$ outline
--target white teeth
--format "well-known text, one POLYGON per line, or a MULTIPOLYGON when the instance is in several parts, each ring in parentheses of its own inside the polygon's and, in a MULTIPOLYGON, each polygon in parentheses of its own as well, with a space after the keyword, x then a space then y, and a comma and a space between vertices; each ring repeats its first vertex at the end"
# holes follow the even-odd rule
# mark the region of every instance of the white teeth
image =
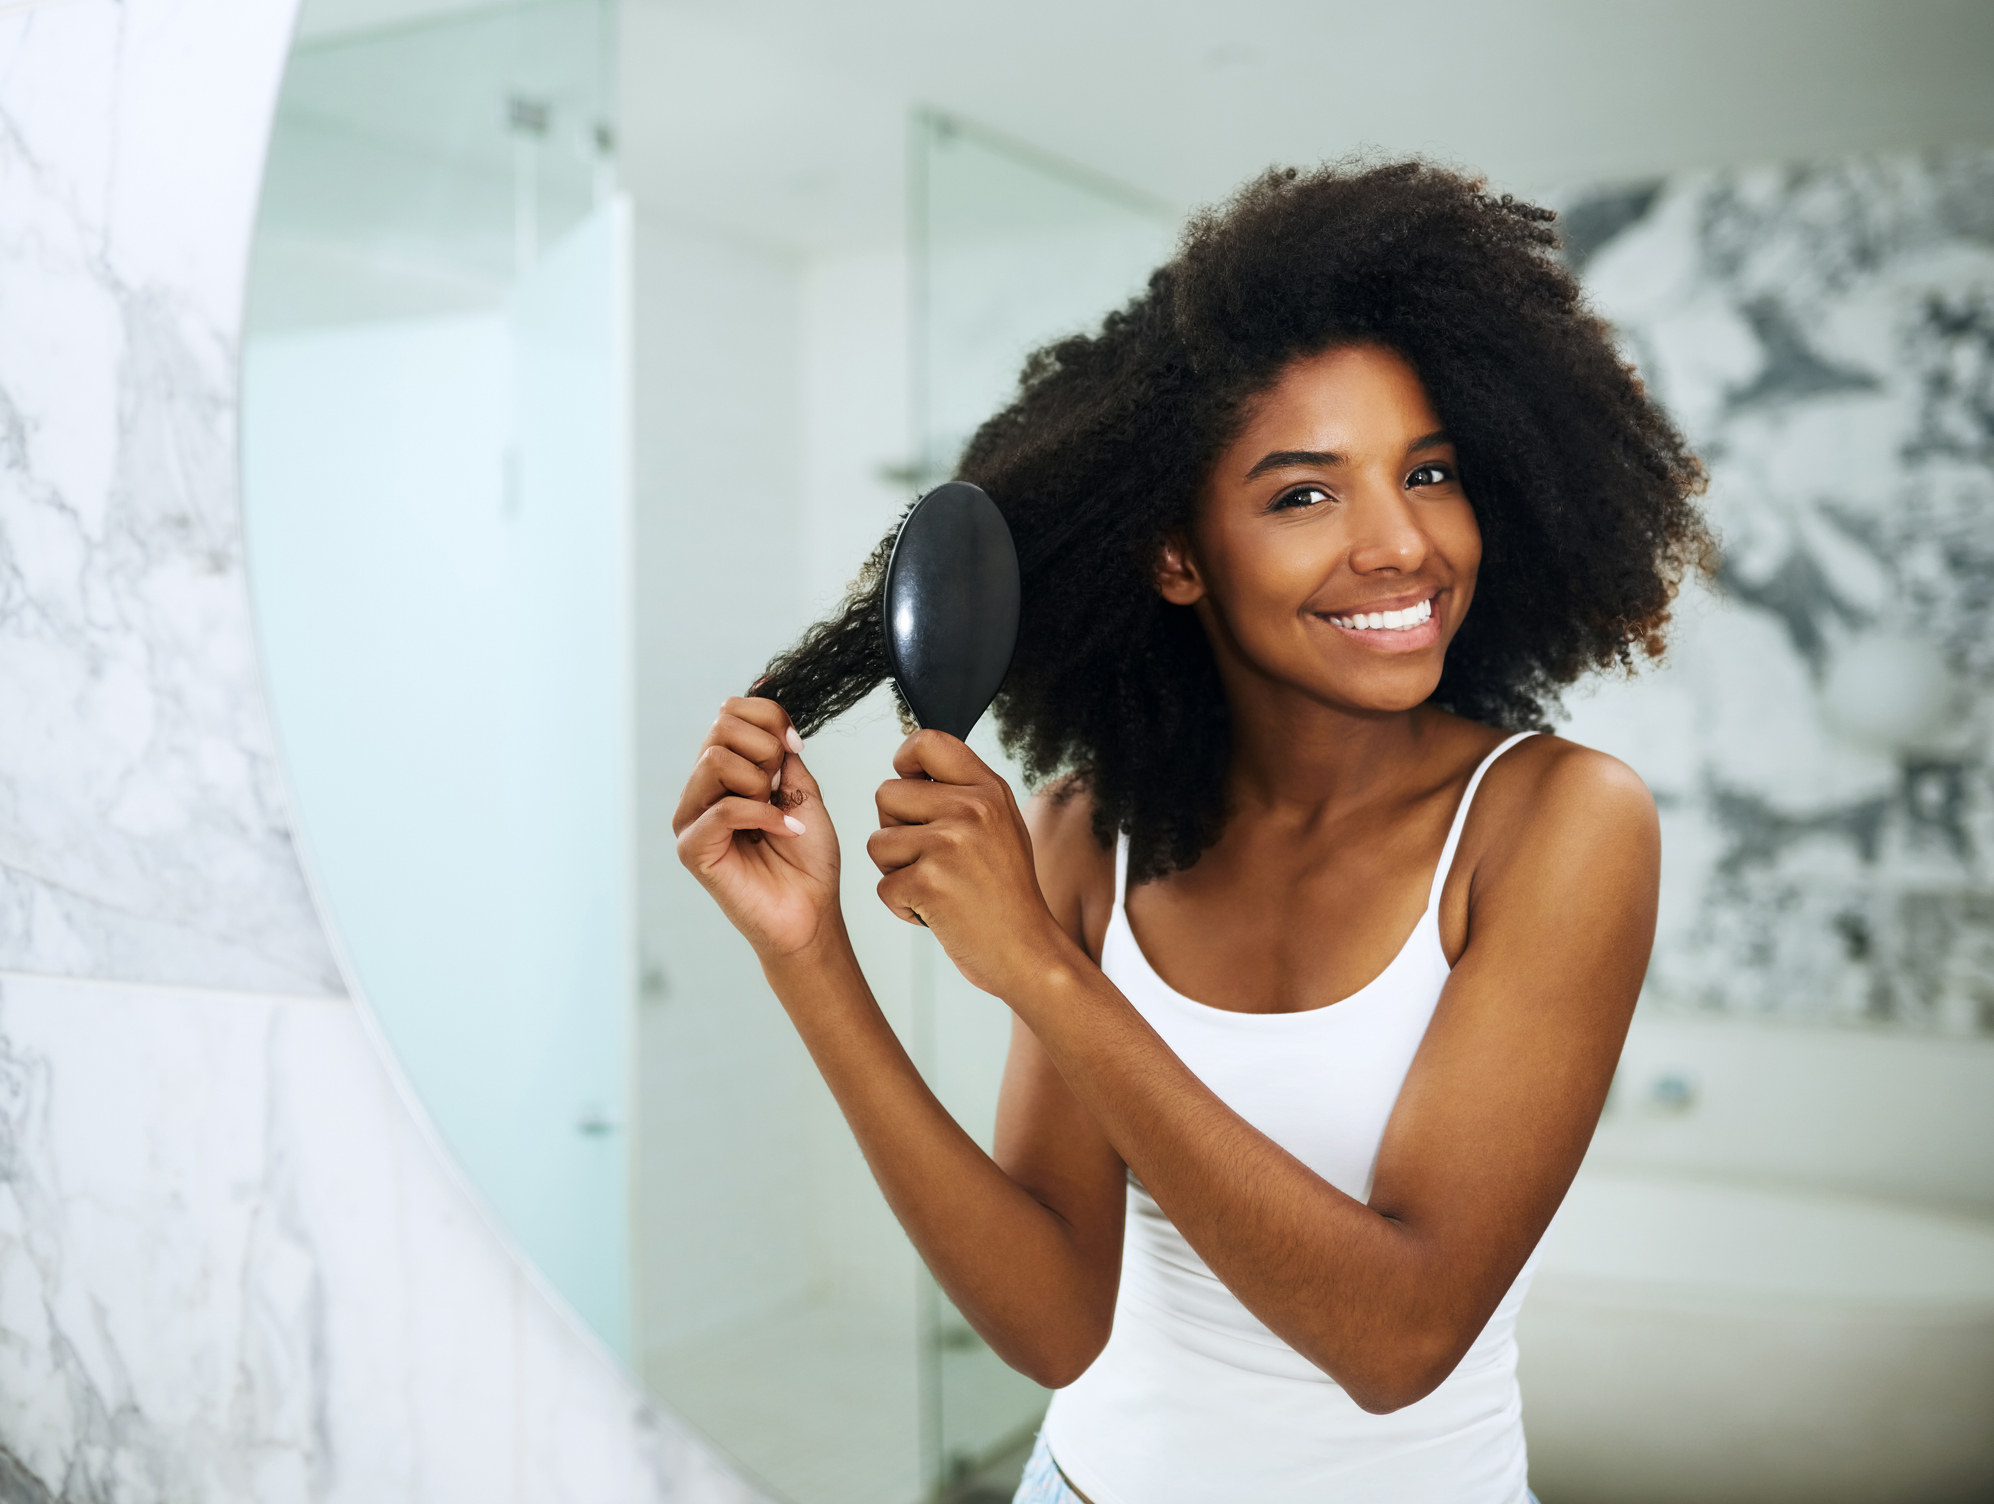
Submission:
POLYGON ((1422 624, 1432 616, 1432 604, 1430 597, 1402 610, 1385 612, 1357 613, 1347 617, 1334 617, 1330 620, 1336 625, 1357 630, 1407 630, 1422 624))

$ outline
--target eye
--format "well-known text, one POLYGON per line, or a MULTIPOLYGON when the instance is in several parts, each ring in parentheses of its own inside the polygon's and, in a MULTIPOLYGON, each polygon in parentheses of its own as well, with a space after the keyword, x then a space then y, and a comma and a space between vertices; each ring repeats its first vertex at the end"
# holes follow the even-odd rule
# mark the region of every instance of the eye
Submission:
POLYGON ((1332 494, 1319 485, 1306 484, 1294 487, 1282 493, 1271 505, 1269 510, 1299 509, 1309 508, 1334 499, 1332 494))
POLYGON ((1452 482, 1456 478, 1452 465, 1436 462, 1429 462, 1414 469, 1407 478, 1406 484, 1408 488, 1423 486, 1444 485, 1452 482))

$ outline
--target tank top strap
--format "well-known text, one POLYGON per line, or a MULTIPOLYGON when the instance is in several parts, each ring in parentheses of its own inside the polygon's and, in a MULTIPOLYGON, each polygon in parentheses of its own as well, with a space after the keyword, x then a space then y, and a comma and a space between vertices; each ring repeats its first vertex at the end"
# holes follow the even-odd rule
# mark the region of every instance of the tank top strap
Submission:
POLYGON ((1121 911, 1125 905, 1127 890, 1127 878, 1129 859, 1129 834, 1125 831, 1118 833, 1116 848, 1114 882, 1114 911, 1121 911))
POLYGON ((1510 735, 1488 753, 1477 766, 1468 782, 1456 811, 1436 869, 1429 895, 1428 912, 1437 913, 1440 898, 1450 871, 1472 802, 1487 770, 1501 755, 1520 742, 1539 733, 1530 730, 1510 735))

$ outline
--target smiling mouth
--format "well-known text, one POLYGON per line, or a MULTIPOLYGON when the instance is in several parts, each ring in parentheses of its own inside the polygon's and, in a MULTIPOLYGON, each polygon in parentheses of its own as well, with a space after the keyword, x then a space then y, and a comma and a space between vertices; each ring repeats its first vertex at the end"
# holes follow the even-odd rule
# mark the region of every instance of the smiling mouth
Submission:
POLYGON ((1408 632, 1422 626, 1433 617, 1431 597, 1399 610, 1325 617, 1334 625, 1350 630, 1389 632, 1408 632))

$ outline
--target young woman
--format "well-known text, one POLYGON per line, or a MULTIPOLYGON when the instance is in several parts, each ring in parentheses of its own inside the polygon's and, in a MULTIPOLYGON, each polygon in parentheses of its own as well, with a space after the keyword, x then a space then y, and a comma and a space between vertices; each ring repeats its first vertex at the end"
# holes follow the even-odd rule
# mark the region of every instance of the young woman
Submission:
POLYGON ((1605 1095, 1646 965, 1656 911, 1658 830, 1646 789, 1614 759, 1535 731, 1560 685, 1656 651, 1675 583, 1702 555, 1697 465, 1554 258, 1550 216, 1451 173, 1414 164, 1268 175, 1189 227, 1180 253, 1124 311, 1030 359, 1018 398, 974 436, 960 468, 1006 512, 1025 586, 1019 648, 995 714, 1041 792, 1022 814, 1008 785, 958 740, 920 731, 900 747, 867 846, 889 908, 930 928, 958 969, 1016 1015, 992 1158, 943 1112, 881 1016, 849 945, 838 902, 839 849, 800 739, 885 677, 878 618, 883 544, 845 606, 720 712, 678 809, 679 853, 756 950, 904 1226, 956 1305, 1005 1361, 1058 1391, 1020 1498, 1115 1504, 1517 1504, 1528 1496, 1512 1331, 1538 1241, 1580 1163, 1605 1095))

